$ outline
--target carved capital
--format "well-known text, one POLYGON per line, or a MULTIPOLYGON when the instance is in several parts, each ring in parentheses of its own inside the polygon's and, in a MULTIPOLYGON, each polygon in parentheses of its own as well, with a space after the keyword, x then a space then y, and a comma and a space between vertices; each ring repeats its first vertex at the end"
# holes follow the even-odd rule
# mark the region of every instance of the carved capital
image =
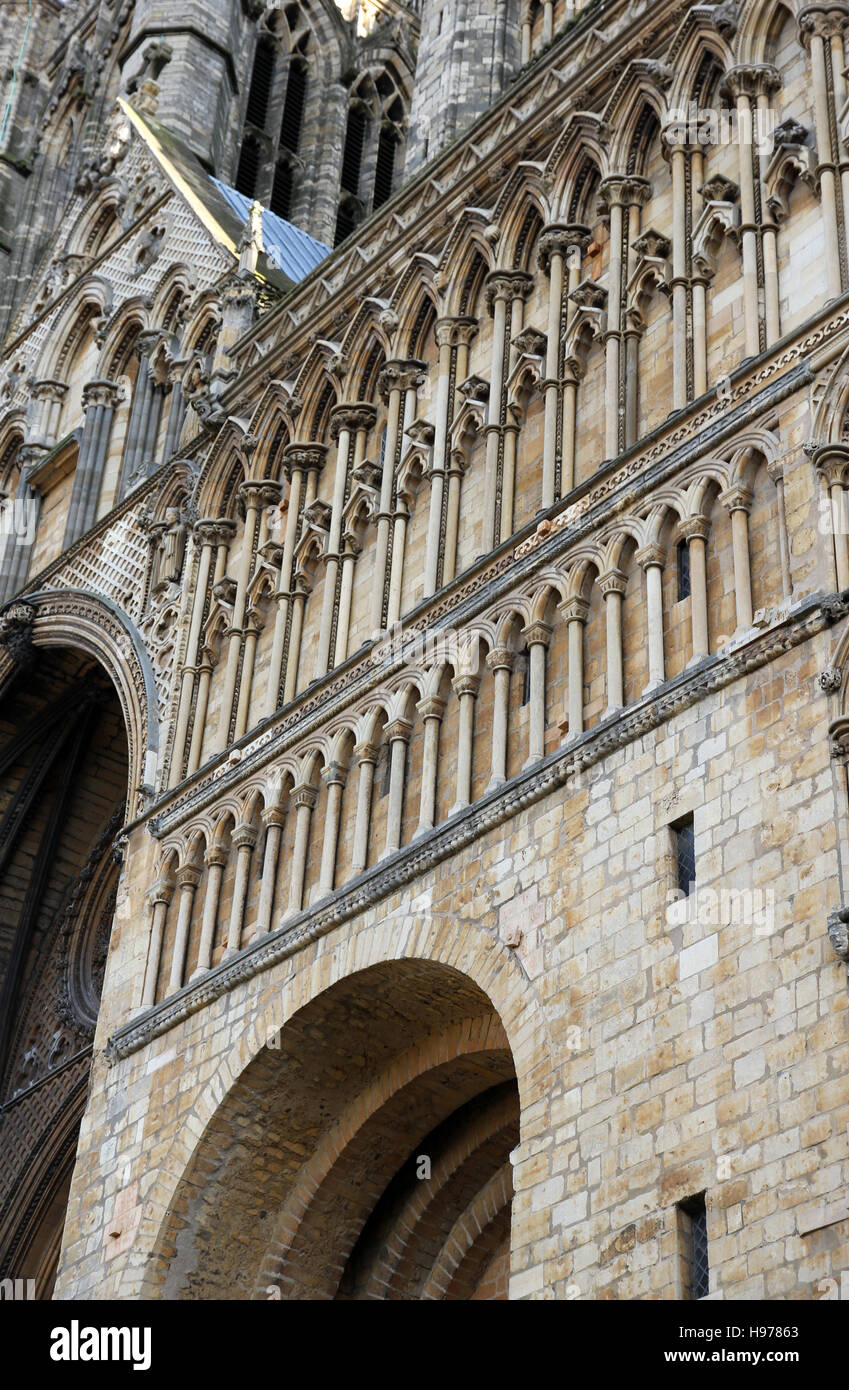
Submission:
POLYGON ((805 7, 798 15, 799 39, 803 46, 809 51, 812 37, 817 37, 825 41, 836 35, 844 32, 849 24, 849 6, 832 0, 832 3, 819 3, 805 7))
POLYGON ((777 68, 770 64, 741 64, 728 70, 724 76, 720 85, 720 94, 726 98, 738 99, 741 95, 755 101, 759 95, 768 95, 781 87, 781 76, 777 68))
POLYGON ((697 539, 707 542, 710 528, 707 518, 700 516, 692 516, 684 519, 680 526, 681 537, 688 542, 697 539))
POLYGON ((402 718, 398 718, 386 725, 385 732, 386 739, 391 743, 398 741, 409 742, 412 732, 412 723, 408 720, 402 718))
POLYGON ((417 703, 416 708, 424 720, 431 719, 441 719, 444 713, 446 702, 443 698, 436 696, 432 696, 424 698, 417 703))
POLYGON ((252 508, 258 510, 266 506, 274 506, 280 501, 281 483, 266 479, 246 479, 240 486, 238 490, 238 501, 247 510, 252 508))
POLYGON ((28 667, 35 659, 32 630, 37 611, 34 606, 22 601, 12 603, 0 613, 0 642, 17 666, 28 667))
POLYGON ((348 772, 347 768, 336 762, 331 762, 323 768, 320 775, 325 785, 329 788, 334 785, 344 787, 347 779, 348 772))
POLYGON ((665 565, 666 555, 665 547, 653 542, 637 550, 635 558, 640 566, 647 569, 653 566, 661 568, 665 565))
POLYGON ((224 867, 227 863, 229 856, 227 851, 222 845, 213 843, 207 849, 204 855, 204 862, 209 867, 224 867))
POLYGON ((354 754, 359 764, 375 764, 378 757, 379 751, 377 746, 368 742, 364 742, 355 746, 354 750, 354 754))
POLYGON ((160 878, 153 883, 146 893, 147 900, 154 906, 160 904, 169 905, 172 900, 175 886, 173 881, 164 878, 160 878))
POLYGON ((815 448, 810 455, 815 468, 823 477, 829 486, 843 483, 849 466, 849 445, 838 443, 830 443, 815 448))
POLYGON ((512 649, 505 646, 496 646, 486 655, 486 663, 488 668, 492 670, 504 669, 512 671, 515 661, 515 654, 512 649))
POLYGON ((437 320, 435 326, 435 337, 438 347, 449 346, 470 345, 478 331, 478 323, 475 318, 468 316, 458 316, 454 317, 443 317, 437 320))
POLYGON ((752 490, 742 483, 737 483, 722 492, 719 499, 730 513, 740 510, 749 513, 753 504, 754 496, 752 490))
POLYGON ((193 527, 193 534, 197 544, 215 546, 226 543, 232 538, 236 531, 236 525, 234 521, 224 518, 200 518, 193 527))
POLYGON ((411 389, 417 389, 427 377, 427 364, 417 359, 393 359, 386 363, 378 378, 378 388, 382 397, 385 401, 392 391, 402 392, 411 389))
POLYGON ((587 599, 579 595, 571 595, 559 605, 559 611, 566 622, 574 621, 585 623, 587 619, 590 605, 587 599))
POLYGON ((177 870, 175 875, 177 884, 181 891, 194 891, 199 883, 201 878, 202 870, 200 866, 196 864, 189 863, 182 866, 177 870))
POLYGON ((607 215, 613 206, 633 206, 642 207, 647 204, 651 196, 651 185, 648 179, 637 176, 625 174, 612 174, 603 179, 599 185, 598 198, 598 209, 602 216, 607 215))
POLYGON ((543 228, 537 243, 537 256, 538 264, 545 273, 549 273, 552 256, 557 255, 566 258, 572 248, 577 248, 583 255, 592 240, 592 230, 582 224, 548 224, 543 228))
POLYGON ((284 449, 283 464, 283 471, 287 480, 291 482, 293 473, 314 472, 320 472, 326 460, 328 449, 328 445, 318 442, 289 443, 284 449))
POLYGON ((500 300, 506 303, 516 299, 527 299, 533 290, 533 277, 527 272, 516 270, 495 270, 488 274, 485 281, 486 302, 490 313, 494 313, 495 303, 500 300))
POLYGON ((480 676, 469 673, 456 676, 452 681, 452 687, 456 694, 461 698, 467 695, 476 696, 480 686, 480 676))
POLYGON ((331 411, 330 424, 331 439, 337 440, 343 429, 355 434, 359 430, 369 431, 374 425, 377 417, 376 407, 368 403, 357 402, 340 404, 331 411))
POLYGON ((817 680, 822 691, 827 694, 832 694, 839 691, 842 683, 842 673, 839 668, 828 667, 818 675, 817 680))
POLYGON ((82 407, 86 411, 92 407, 103 407, 115 410, 122 397, 122 390, 117 384, 107 380, 95 380, 84 385, 82 393, 82 407))
POLYGON ((523 628, 522 634, 528 646, 542 645, 548 647, 553 630, 552 625, 541 621, 536 621, 523 628))
POLYGON ((620 570, 613 568, 598 577, 598 586, 605 599, 611 594, 625 595, 627 585, 627 578, 620 570))
POLYGON ((305 806, 311 809, 314 807, 318 796, 318 789, 308 784, 300 784, 297 786, 293 787, 290 796, 291 804, 298 808, 305 806))

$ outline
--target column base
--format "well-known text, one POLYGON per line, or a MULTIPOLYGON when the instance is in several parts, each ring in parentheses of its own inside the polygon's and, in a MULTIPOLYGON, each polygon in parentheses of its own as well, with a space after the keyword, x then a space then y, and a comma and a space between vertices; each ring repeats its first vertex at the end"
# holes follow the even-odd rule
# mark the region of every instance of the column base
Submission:
POLYGON ((188 979, 188 984, 193 985, 206 976, 209 972, 209 968, 197 968, 188 979))
POLYGON ((422 838, 432 833, 434 829, 433 824, 420 824, 415 831, 412 838, 414 841, 422 838))
POLYGON ((484 794, 494 791, 504 785, 508 779, 504 776, 492 777, 486 786, 484 794))
POLYGON ((533 755, 528 757, 522 765, 522 771, 527 770, 537 765, 545 757, 544 753, 533 755))
POLYGON ((467 808, 471 803, 468 801, 462 801, 454 804, 448 813, 449 818, 450 817, 467 808))

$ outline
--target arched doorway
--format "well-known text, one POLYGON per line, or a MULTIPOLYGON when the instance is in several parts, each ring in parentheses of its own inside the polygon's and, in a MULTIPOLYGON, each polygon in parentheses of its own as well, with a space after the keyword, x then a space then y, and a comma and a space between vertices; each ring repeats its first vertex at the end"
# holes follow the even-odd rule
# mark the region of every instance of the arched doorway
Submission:
POLYGON ((0 1121, 0 1277, 33 1280, 36 1297, 50 1298, 55 1280, 78 1133, 86 1098, 93 1038, 108 949, 120 868, 112 849, 123 822, 128 773, 128 747, 122 708, 114 687, 96 662, 78 651, 57 647, 33 649, 7 673, 0 696, 0 1121))
POLYGON ((511 1151, 519 1143, 519 1100, 513 1060, 503 1027, 488 998, 464 973, 434 961, 405 959, 377 964, 340 980, 298 1011, 246 1067, 207 1127, 172 1200, 155 1249, 144 1295, 175 1299, 462 1299, 506 1297, 510 1247, 511 1151))

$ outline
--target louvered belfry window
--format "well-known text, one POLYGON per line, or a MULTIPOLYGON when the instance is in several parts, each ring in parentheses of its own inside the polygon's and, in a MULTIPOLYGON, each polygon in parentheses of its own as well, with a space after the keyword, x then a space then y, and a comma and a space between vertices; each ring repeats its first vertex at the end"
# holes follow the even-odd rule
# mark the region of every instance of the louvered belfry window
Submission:
POLYGON ((342 163, 341 182, 342 189, 354 195, 358 195, 366 126, 365 116, 359 108, 351 107, 348 117, 342 163))
POLYGON ((388 200, 391 195, 394 172, 396 141, 394 132, 385 126, 380 133, 378 147, 375 177, 373 205, 375 209, 379 207, 388 200))
POLYGON ((293 153, 298 153, 305 105, 306 89, 306 68, 302 59, 294 58, 290 62, 284 106, 281 122, 279 143, 280 147, 293 153))
POLYGON ((262 40, 256 48, 246 113, 246 122, 261 130, 265 129, 267 115, 273 77, 274 61, 274 49, 272 44, 262 40))

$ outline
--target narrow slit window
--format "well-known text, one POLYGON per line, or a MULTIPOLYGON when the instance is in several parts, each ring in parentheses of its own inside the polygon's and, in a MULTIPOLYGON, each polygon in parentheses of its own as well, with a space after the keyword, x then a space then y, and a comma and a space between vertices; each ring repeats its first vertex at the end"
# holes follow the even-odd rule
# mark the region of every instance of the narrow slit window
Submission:
POLYGON ((691 1301, 705 1298, 709 1292, 709 1257, 705 1193, 703 1192, 678 1203, 682 1284, 683 1297, 691 1301))
POLYGON ((383 129, 380 133, 377 156, 374 191, 374 209, 378 208, 391 197, 394 172, 396 145, 395 134, 390 130, 383 129))
POLYGON ((236 190, 247 196, 255 195, 259 166, 259 150, 253 139, 247 139, 242 146, 235 182, 236 190))
POLYGON ((342 189, 356 196, 359 192, 360 176, 366 129, 366 122, 363 112, 355 107, 349 109, 342 163, 341 182, 342 189))
POLYGON ((299 149, 306 95, 306 70, 302 60, 293 59, 290 65, 280 132, 280 147, 296 154, 299 149))
POLYGON ((270 201, 270 210, 284 219, 288 219, 290 215, 292 192, 292 174, 288 164, 280 163, 276 165, 270 201))
POLYGON ((689 897, 695 885, 696 872, 693 816, 689 816, 676 823, 672 828, 674 839, 678 891, 684 897, 689 897))
POLYGON ((691 592, 690 575, 690 560, 689 545, 686 540, 681 540, 677 546, 677 593, 679 602, 689 597, 691 592))

